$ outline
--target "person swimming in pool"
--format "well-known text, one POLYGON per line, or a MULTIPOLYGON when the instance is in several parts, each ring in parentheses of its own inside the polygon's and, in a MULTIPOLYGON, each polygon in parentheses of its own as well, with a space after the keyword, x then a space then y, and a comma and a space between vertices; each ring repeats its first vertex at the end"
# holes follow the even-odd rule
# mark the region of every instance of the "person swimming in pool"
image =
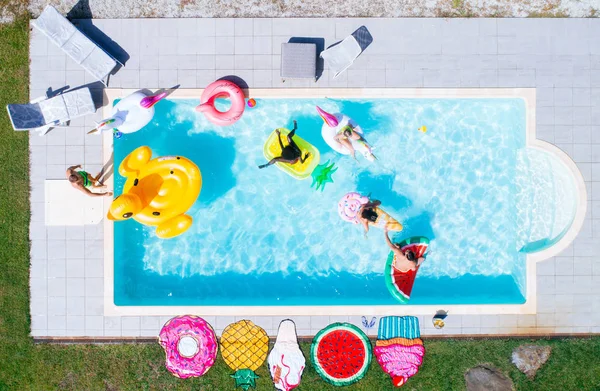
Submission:
POLYGON ((357 218, 358 216, 359 221, 365 230, 365 238, 369 230, 370 224, 374 224, 378 221, 379 216, 376 209, 380 204, 381 206, 381 201, 377 200, 368 200, 370 201, 360 207, 357 213, 357 218))
POLYGON ((392 266, 396 269, 401 272, 407 272, 410 270, 416 270, 422 263, 426 259, 423 257, 416 258, 415 252, 408 250, 404 252, 396 245, 391 241, 389 237, 387 227, 384 231, 386 242, 389 247, 393 251, 394 255, 392 266))
POLYGON ((288 145, 284 146, 281 139, 280 131, 276 130, 277 135, 279 143, 282 149, 281 156, 271 159, 267 164, 259 165, 258 168, 261 169, 269 166, 275 163, 279 162, 283 163, 294 164, 299 161, 303 164, 310 155, 309 151, 302 158, 302 152, 295 142, 294 143, 293 137, 297 129, 297 123, 294 119, 294 128, 287 136, 288 145))
POLYGON ((372 148, 367 142, 365 138, 360 134, 354 130, 352 126, 348 124, 335 136, 334 135, 334 140, 337 142, 349 151, 351 156, 357 161, 355 154, 356 152, 352 144, 352 140, 356 141, 363 144, 369 152, 368 152, 373 159, 376 157, 371 153, 372 148))

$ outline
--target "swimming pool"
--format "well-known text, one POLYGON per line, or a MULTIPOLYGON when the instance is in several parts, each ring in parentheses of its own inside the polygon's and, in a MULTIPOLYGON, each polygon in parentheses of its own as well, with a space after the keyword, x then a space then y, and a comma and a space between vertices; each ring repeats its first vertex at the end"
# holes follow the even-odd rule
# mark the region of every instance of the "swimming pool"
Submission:
MULTIPOLYGON (((171 99, 157 103, 154 120, 140 131, 114 141, 114 171, 126 155, 141 144, 152 148, 153 156, 182 155, 194 161, 202 172, 203 186, 197 202, 189 212, 195 223, 187 233, 170 240, 157 239, 152 230, 132 220, 114 224, 113 303, 117 306, 251 306, 274 307, 317 306, 398 306, 385 286, 383 271, 388 252, 382 231, 373 228, 365 240, 360 227, 342 221, 337 214, 337 202, 346 192, 357 191, 382 201, 382 207, 405 226, 397 239, 418 235, 431 239, 430 254, 418 273, 409 305, 523 304, 528 296, 527 253, 543 251, 560 242, 572 225, 579 204, 576 181, 570 169, 550 152, 528 146, 531 109, 522 97, 485 97, 307 98, 257 98, 257 107, 246 110, 241 120, 231 127, 219 128, 194 111, 199 99, 171 99), (310 188, 311 180, 298 181, 274 167, 258 170, 257 165, 264 163, 263 143, 275 127, 292 127, 293 118, 298 121, 298 134, 321 151, 321 163, 335 162, 338 169, 322 193, 310 188), (367 140, 375 146, 376 162, 354 161, 331 150, 321 137, 322 121, 315 109, 316 104, 329 112, 347 114, 363 127, 367 140), (426 125, 427 133, 417 130, 426 125)), ((125 179, 115 174, 115 193, 119 195, 125 179)))

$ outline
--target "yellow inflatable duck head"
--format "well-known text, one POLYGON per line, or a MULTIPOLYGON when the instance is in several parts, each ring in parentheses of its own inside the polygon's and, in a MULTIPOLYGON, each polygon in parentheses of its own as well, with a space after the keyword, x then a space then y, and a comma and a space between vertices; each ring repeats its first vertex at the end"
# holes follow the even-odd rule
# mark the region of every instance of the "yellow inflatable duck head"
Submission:
POLYGON ((127 178, 122 194, 114 199, 107 215, 108 219, 115 221, 120 221, 132 218, 145 225, 156 227, 156 235, 161 238, 171 238, 179 235, 186 231, 192 225, 193 219, 185 213, 195 202, 199 195, 202 183, 201 173, 197 166, 189 159, 179 156, 168 156, 152 159, 152 150, 146 146, 141 146, 130 153, 121 163, 118 173, 127 178))
POLYGON ((114 199, 112 203, 109 211, 108 218, 115 221, 125 220, 130 218, 141 211, 143 208, 140 198, 135 194, 131 193, 129 194, 123 194, 114 199))

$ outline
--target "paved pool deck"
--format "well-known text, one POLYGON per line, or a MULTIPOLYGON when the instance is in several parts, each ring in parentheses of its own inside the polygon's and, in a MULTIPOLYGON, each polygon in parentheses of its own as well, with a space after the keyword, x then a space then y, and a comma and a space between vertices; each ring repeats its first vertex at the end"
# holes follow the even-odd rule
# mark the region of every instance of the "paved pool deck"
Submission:
MULTIPOLYGON (((80 20, 75 24, 125 64, 110 80, 110 88, 168 88, 179 84, 181 88, 201 88, 218 78, 235 74, 253 88, 314 87, 478 88, 513 87, 536 88, 537 137, 554 144, 571 156, 584 176, 588 197, 587 214, 583 227, 574 242, 558 256, 537 264, 537 313, 532 315, 449 315, 444 330, 433 329, 430 316, 420 317, 423 335, 499 335, 600 333, 600 44, 600 19, 413 19, 164 19, 80 20), (361 25, 367 26, 375 40, 347 72, 334 80, 326 69, 317 82, 289 80, 284 85, 279 77, 280 45, 293 37, 323 38, 326 47, 344 38, 361 25)), ((157 335, 163 323, 171 317, 148 316, 104 317, 103 224, 74 227, 46 227, 44 220, 44 180, 63 179, 67 165, 81 164, 92 173, 101 170, 102 156, 101 138, 86 134, 102 116, 102 109, 96 115, 73 120, 69 129, 55 129, 43 138, 32 133, 30 140, 31 164, 31 332, 34 337, 149 337, 157 335)), ((30 68, 31 98, 39 97, 46 91, 89 84, 101 103, 103 87, 36 30, 32 28, 30 46, 30 68)), ((361 325, 360 316, 293 316, 299 335, 312 335, 332 321, 348 321, 361 325)), ((219 333, 229 323, 244 318, 251 318, 273 336, 282 317, 245 317, 205 316, 219 333)))

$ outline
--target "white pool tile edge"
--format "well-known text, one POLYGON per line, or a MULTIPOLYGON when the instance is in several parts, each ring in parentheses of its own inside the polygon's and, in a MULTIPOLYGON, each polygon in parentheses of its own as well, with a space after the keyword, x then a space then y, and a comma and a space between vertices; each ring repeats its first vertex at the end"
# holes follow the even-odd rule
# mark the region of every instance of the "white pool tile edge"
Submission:
MULTIPOLYGON (((571 158, 564 152, 553 145, 536 138, 536 88, 325 88, 321 89, 311 88, 272 88, 246 90, 246 97, 263 98, 419 98, 522 98, 525 102, 527 115, 526 120, 526 146, 541 149, 558 157, 571 171, 575 179, 579 198, 576 215, 570 228, 560 241, 551 247, 538 253, 526 255, 526 278, 527 284, 524 304, 512 305, 426 305, 408 306, 404 305, 382 306, 248 306, 241 307, 231 306, 120 306, 114 305, 114 241, 113 222, 104 218, 104 316, 138 316, 196 314, 207 316, 219 315, 254 316, 362 315, 377 312, 380 316, 389 315, 428 315, 441 308, 453 314, 485 315, 502 314, 535 314, 537 305, 536 286, 536 263, 556 255, 569 246, 582 228, 587 206, 587 194, 583 176, 571 158)), ((115 99, 121 98, 140 89, 113 89, 109 88, 104 90, 103 118, 109 117, 111 109, 110 103, 115 99)), ((169 99, 199 99, 204 89, 178 89, 169 95, 169 99)), ((107 164, 111 158, 113 146, 113 138, 111 132, 104 132, 103 137, 103 164, 107 164)), ((112 199, 105 198, 105 210, 109 209, 112 199)), ((115 188, 112 175, 108 180, 109 188, 115 188)))

